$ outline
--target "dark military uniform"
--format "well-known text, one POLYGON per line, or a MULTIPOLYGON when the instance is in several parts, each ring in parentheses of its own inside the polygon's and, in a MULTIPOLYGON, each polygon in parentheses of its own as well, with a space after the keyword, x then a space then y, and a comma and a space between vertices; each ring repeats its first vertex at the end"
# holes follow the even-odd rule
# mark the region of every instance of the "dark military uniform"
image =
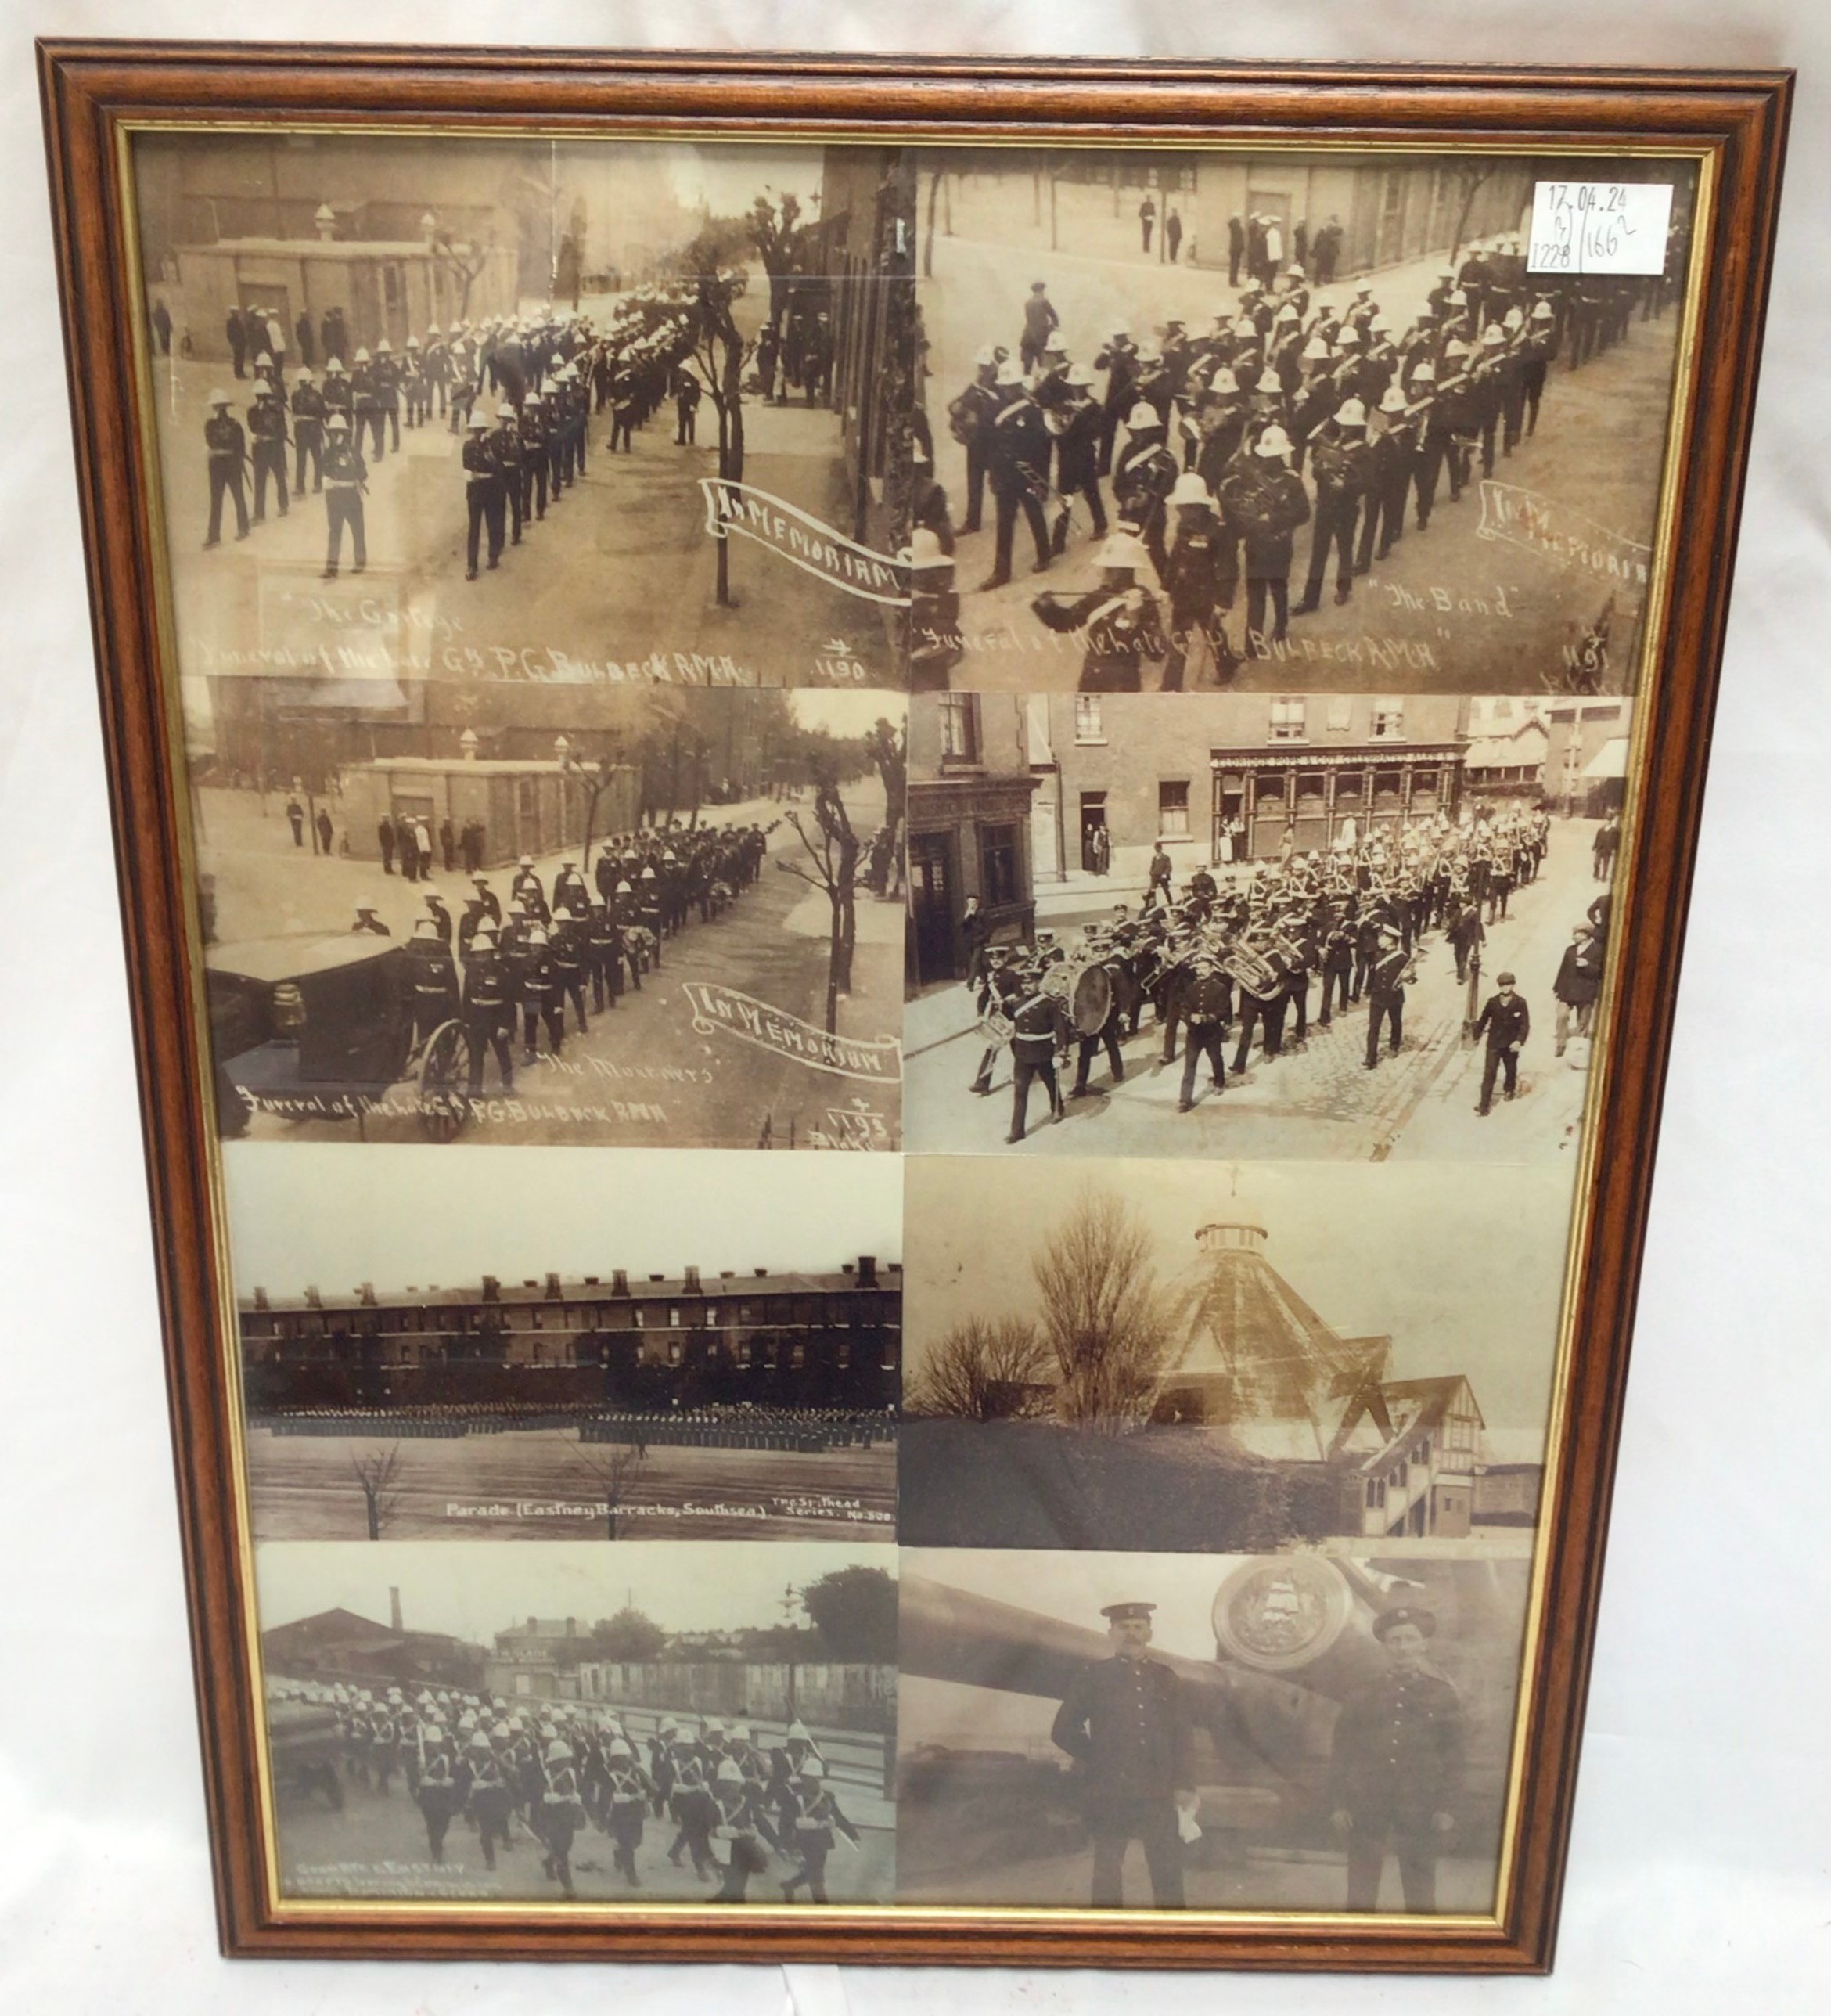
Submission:
POLYGON ((1225 1089, 1224 1042, 1232 1009, 1232 985, 1226 975, 1217 970, 1199 974, 1182 996, 1179 1005, 1187 1027, 1185 1055, 1179 1094, 1178 1111, 1187 1111, 1192 1104, 1199 1062, 1205 1056, 1210 1067, 1214 1089, 1217 1093, 1225 1089))
POLYGON ((323 453, 322 466, 327 510, 328 542, 325 577, 333 578, 338 571, 344 528, 349 527, 352 542, 352 572, 362 572, 366 564, 365 515, 362 499, 367 472, 365 463, 353 438, 340 431, 329 435, 323 453))
POLYGON ((1115 1658, 1085 1667, 1073 1683, 1055 1718, 1051 1739, 1082 1767, 1086 1816, 1095 1845, 1092 1902, 1095 1909, 1122 1904, 1121 1866, 1127 1845, 1135 1838, 1143 1847, 1157 1907, 1181 1907, 1185 1901, 1175 1795, 1191 1784, 1189 1723, 1182 1685, 1169 1667, 1149 1657, 1115 1658))
POLYGON ((270 478, 274 484, 278 513, 286 517, 289 506, 286 452, 288 445, 286 406, 272 394, 260 396, 248 410, 248 431, 252 438, 253 518, 255 523, 264 522, 266 516, 266 491, 270 478))
POLYGON ((502 470, 481 428, 469 430, 461 452, 466 482, 467 523, 466 544, 467 579, 476 578, 479 568, 480 535, 487 525, 487 566, 498 567, 503 542, 504 523, 502 470))
POLYGON ((210 485, 210 512, 206 546, 214 546, 220 540, 222 502, 225 495, 232 498, 236 515, 238 538, 247 536, 249 524, 243 474, 246 441, 242 425, 225 410, 214 411, 204 427, 210 485))
POLYGON ((1059 1120, 1064 1110, 1054 1060, 1058 1049, 1067 1040, 1069 1024, 1059 1002, 1038 988, 1011 1010, 1014 1085, 1013 1121, 1008 1141, 1013 1144, 1024 1139, 1030 1085, 1040 1078, 1048 1091, 1052 1117, 1059 1120))
POLYGON ((1459 1700, 1452 1684, 1432 1672, 1382 1674, 1344 1701, 1334 1730, 1330 1770, 1330 1808, 1348 1816, 1348 1910, 1369 1912, 1377 1908, 1380 1879, 1389 1841, 1397 1852, 1405 1910, 1423 1914, 1436 1910, 1437 1814, 1453 1812, 1460 1795, 1464 1755, 1464 1723, 1459 1700))
POLYGON ((307 463, 311 461, 313 492, 322 491, 322 459, 326 405, 324 396, 315 384, 303 382, 295 387, 291 395, 293 434, 295 450, 294 491, 304 495, 307 463))

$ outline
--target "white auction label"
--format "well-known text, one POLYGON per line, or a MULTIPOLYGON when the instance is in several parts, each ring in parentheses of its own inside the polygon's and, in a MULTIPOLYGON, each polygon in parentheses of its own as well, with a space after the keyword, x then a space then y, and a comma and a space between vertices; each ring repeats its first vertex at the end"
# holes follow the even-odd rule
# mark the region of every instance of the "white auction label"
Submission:
POLYGON ((1527 264, 1529 272, 1581 275, 1658 275, 1665 269, 1673 190, 1671 184, 1539 181, 1535 186, 1527 264))

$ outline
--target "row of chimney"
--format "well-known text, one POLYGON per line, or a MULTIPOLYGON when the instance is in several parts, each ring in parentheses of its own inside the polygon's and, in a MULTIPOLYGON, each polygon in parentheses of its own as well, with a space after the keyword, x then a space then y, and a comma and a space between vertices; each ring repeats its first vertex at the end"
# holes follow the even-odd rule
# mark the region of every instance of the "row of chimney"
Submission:
MULTIPOLYGON (((878 1283, 876 1257, 867 1255, 844 1264, 842 1272, 862 1287, 875 1287, 878 1283)), ((627 1298, 631 1293, 631 1276, 626 1269, 617 1269, 610 1278, 612 1295, 627 1298)), ((683 1292, 691 1294, 704 1292, 700 1269, 690 1264, 684 1269, 683 1292)), ((500 1301, 502 1280, 493 1275, 484 1275, 481 1280, 482 1299, 487 1302, 500 1301)), ((564 1293, 559 1273, 550 1272, 545 1276, 544 1293, 548 1299, 560 1299, 564 1293)), ((375 1307, 378 1300, 372 1283, 363 1282, 357 1291, 358 1305, 375 1307)), ((309 1284, 303 1293, 306 1305, 315 1309, 324 1306, 318 1288, 309 1284)), ((253 1291, 253 1305, 258 1310, 270 1307, 267 1290, 257 1285, 253 1291)), ((757 1266, 748 1279, 768 1280, 770 1269, 757 1266)), ((588 1288, 601 1286, 601 1276, 585 1276, 581 1284, 588 1288)), ((646 1276, 651 1284, 664 1284, 669 1277, 656 1272, 646 1276)), ((725 1282, 737 1278, 734 1270, 721 1270, 718 1278, 725 1282)), ((534 1277, 527 1277, 520 1285, 529 1289, 541 1284, 534 1277)), ((438 1283, 430 1283, 427 1293, 439 1293, 438 1283)), ((411 1294, 419 1291, 410 1284, 404 1292, 411 1294)))

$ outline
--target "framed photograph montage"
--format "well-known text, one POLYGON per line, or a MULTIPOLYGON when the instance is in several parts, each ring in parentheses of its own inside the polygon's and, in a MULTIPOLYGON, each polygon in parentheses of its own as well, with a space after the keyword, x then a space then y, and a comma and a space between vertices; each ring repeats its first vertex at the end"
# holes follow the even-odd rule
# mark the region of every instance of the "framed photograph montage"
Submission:
POLYGON ((1552 1961, 1637 1281, 1747 446, 1791 81, 1786 74, 1274 68, 88 43, 42 46, 41 74, 223 1941, 230 1953, 1530 1971, 1552 1961))

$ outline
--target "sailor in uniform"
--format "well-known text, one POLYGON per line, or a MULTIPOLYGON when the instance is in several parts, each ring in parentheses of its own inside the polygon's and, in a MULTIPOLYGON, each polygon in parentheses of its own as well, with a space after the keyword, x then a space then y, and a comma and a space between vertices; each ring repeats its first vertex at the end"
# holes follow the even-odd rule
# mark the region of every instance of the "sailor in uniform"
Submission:
POLYGON ((1142 1842, 1156 1906, 1179 1909, 1184 1903, 1181 1814, 1192 1818, 1195 1808, 1189 1719, 1183 1684, 1169 1665, 1149 1656, 1154 1604, 1130 1600, 1104 1607, 1113 1657, 1084 1668, 1073 1679, 1052 1726, 1052 1741, 1074 1759, 1081 1776, 1086 1815, 1095 1849, 1091 1902, 1095 1908, 1118 1908, 1122 1903, 1122 1868, 1126 1850, 1133 1839, 1142 1842))

